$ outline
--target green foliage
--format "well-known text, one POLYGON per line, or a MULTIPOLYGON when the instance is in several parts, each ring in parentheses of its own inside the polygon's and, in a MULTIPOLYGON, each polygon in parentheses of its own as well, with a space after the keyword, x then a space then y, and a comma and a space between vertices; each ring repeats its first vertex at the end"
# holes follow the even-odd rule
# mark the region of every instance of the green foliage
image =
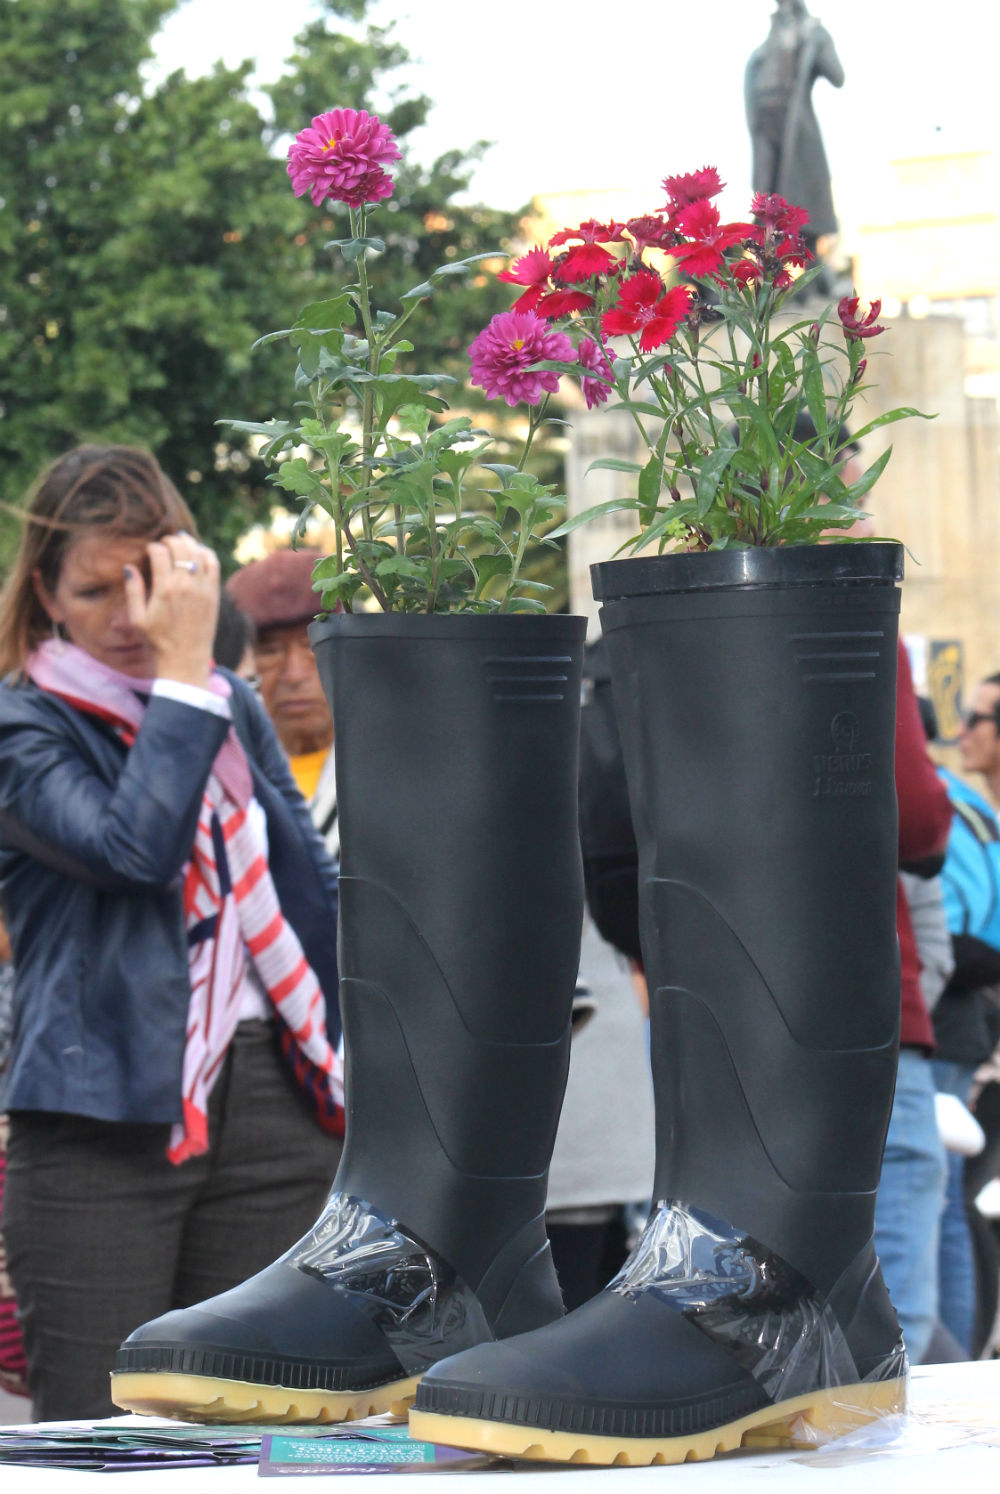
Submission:
MULTIPOLYGON (((337 31, 337 18, 362 22, 368 0, 336 0, 300 40, 291 69, 273 88, 276 122, 264 120, 247 91, 247 69, 218 67, 205 79, 175 74, 150 90, 140 76, 157 28, 176 0, 0 0, 0 435, 4 503, 15 504, 42 464, 82 440, 134 442, 150 446, 191 503, 204 537, 225 555, 249 524, 267 518, 275 501, 252 421, 222 437, 216 422, 227 411, 265 412, 279 404, 288 371, 282 348, 250 351, 259 328, 280 325, 288 307, 321 300, 318 267, 328 274, 329 252, 322 247, 336 226, 290 192, 279 140, 335 101, 367 105, 406 55, 384 30, 370 29, 359 38, 337 31)), ((450 200, 466 183, 474 154, 446 156, 427 171, 404 163, 386 237, 401 273, 392 295, 435 268, 513 234, 515 219, 483 208, 455 207, 450 200)), ((433 320, 435 367, 455 371, 465 347, 503 296, 490 279, 485 290, 462 289, 433 320)), ((402 137, 424 120, 427 100, 398 97, 387 117, 402 137)), ((11 548, 11 520, 0 523, 0 551, 11 548)))
POLYGON ((289 329, 259 338, 261 344, 288 340, 298 352, 294 380, 298 408, 310 411, 295 422, 222 422, 231 432, 265 437, 266 457, 277 466, 271 481, 304 502, 304 517, 318 507, 334 522, 336 553, 319 561, 313 574, 325 610, 340 604, 348 611, 369 596, 384 611, 544 611, 549 584, 524 572, 528 548, 541 545, 563 505, 551 486, 522 468, 536 430, 545 422, 544 406, 531 410, 527 445, 518 465, 495 461, 488 430, 476 429, 467 415, 445 418, 452 377, 444 372, 397 372, 399 354, 413 350, 403 331, 440 289, 468 276, 491 251, 436 266, 422 283, 401 293, 397 311, 375 310, 367 260, 383 263, 384 241, 366 231, 376 208, 349 209, 350 235, 330 242, 351 280, 340 294, 306 305, 289 329), (476 466, 490 474, 492 484, 469 495, 469 476, 476 466))

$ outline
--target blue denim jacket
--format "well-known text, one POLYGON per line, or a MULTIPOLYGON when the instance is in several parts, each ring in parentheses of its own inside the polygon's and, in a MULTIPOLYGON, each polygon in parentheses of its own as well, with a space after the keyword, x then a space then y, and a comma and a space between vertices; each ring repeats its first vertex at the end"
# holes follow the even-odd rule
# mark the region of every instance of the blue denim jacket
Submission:
MULTIPOLYGON (((190 985, 180 876, 192 846, 205 783, 228 726, 220 717, 166 697, 151 696, 135 743, 129 751, 110 727, 28 682, 0 684, 0 891, 16 967, 13 1046, 0 1097, 0 1110, 32 1109, 85 1115, 107 1120, 174 1123, 181 1115, 181 1078, 190 985)), ((280 903, 324 989, 331 1042, 340 1041, 336 959, 337 873, 316 833, 270 723, 252 691, 231 675, 233 722, 250 761, 255 793, 266 815, 270 868, 280 903)))

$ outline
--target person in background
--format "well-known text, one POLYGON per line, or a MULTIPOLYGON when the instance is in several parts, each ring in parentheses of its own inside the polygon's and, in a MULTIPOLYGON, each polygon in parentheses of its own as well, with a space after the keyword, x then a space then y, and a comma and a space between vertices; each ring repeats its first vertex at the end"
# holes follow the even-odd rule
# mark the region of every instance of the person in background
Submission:
POLYGON ((21 546, 0 599, 0 891, 15 971, 11 1048, 0 1099, 10 1118, 2 1229, 29 1362, 28 1387, 40 1421, 113 1415, 108 1379, 119 1343, 139 1324, 237 1285, 275 1258, 314 1221, 338 1163, 344 1116, 336 960, 337 873, 310 821, 269 721, 248 685, 211 665, 220 583, 216 556, 196 539, 188 506, 148 451, 120 446, 83 446, 43 471, 25 510, 21 546))
POLYGON ((222 592, 220 596, 219 612, 213 648, 213 656, 216 664, 228 669, 251 683, 256 683, 256 666, 254 648, 254 627, 250 618, 236 606, 226 593, 222 592))
MULTIPOLYGON (((935 1044, 931 1020, 920 985, 920 962, 903 882, 897 877, 897 923, 901 968, 901 1025, 896 1087, 886 1141, 875 1209, 875 1245, 889 1293, 898 1315, 910 1363, 921 1363, 930 1345, 938 1315, 938 1251, 946 1172, 945 1152, 938 1128, 934 1078, 930 1060, 935 1044)), ((927 879, 941 870, 951 821, 951 805, 929 753, 906 648, 900 639, 897 646, 897 697, 895 747, 895 771, 899 818, 899 869, 927 879)), ((857 482, 865 472, 857 444, 843 428, 839 443, 848 453, 840 475, 847 486, 857 482)), ((872 537, 876 531, 872 517, 864 516, 847 531, 830 531, 830 536, 872 537)))
MULTIPOLYGON (((954 971, 933 1013, 937 1049, 933 1062, 938 1091, 970 1106, 978 1069, 991 1057, 995 1044, 991 1023, 1000 986, 1000 916, 997 912, 1000 877, 1000 831, 995 810, 1000 798, 1000 674, 990 675, 976 686, 959 728, 958 747, 964 772, 982 776, 992 803, 945 769, 938 770, 954 807, 954 819, 942 879, 954 957, 954 971)), ((947 1201, 942 1217, 939 1267, 941 1320, 967 1358, 972 1354, 977 1305, 975 1260, 966 1207, 966 1157, 953 1150, 949 1152, 947 1201)))
MULTIPOLYGON (((16 1315, 16 1302, 7 1267, 6 1254, 0 1235, 0 1390, 19 1396, 27 1396, 26 1374, 27 1370, 22 1337, 16 1315)), ((13 1029, 13 987, 14 977, 10 943, 6 929, 0 921, 0 1080, 7 1065, 13 1029)), ((6 1115, 0 1115, 0 1220, 2 1215, 8 1129, 9 1125, 6 1115)))
MULTIPOLYGON (((905 892, 920 964, 920 988, 928 1012, 932 1015, 952 974, 955 964, 950 933, 945 912, 943 884, 940 873, 930 877, 902 871, 899 875, 905 892)), ((932 744, 938 736, 937 716, 930 698, 918 696, 918 704, 927 741, 932 744)))
POLYGON ((312 573, 319 551, 282 549, 246 566, 229 578, 225 590, 227 596, 251 621, 255 631, 255 659, 260 697, 287 755, 293 776, 307 802, 314 823, 334 860, 339 856, 333 721, 320 681, 307 630, 319 609, 319 599, 312 586, 312 573))

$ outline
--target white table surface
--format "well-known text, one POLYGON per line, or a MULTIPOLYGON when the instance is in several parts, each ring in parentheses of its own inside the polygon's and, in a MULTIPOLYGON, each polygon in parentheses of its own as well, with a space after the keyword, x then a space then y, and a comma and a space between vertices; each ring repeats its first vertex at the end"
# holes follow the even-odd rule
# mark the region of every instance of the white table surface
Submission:
MULTIPOLYGON (((600 1474, 599 1494, 669 1486, 699 1494, 773 1494, 839 1494, 846 1489, 851 1494, 960 1494, 997 1490, 1000 1476, 1000 1361, 918 1368, 911 1378, 911 1413, 895 1442, 873 1447, 840 1444, 827 1451, 741 1451, 704 1463, 665 1467, 597 1469, 525 1466, 503 1476, 517 1478, 520 1494, 563 1487, 574 1481, 580 1488, 600 1474)), ((113 1473, 0 1465, 1 1494, 92 1494, 99 1489, 105 1494, 230 1494, 267 1493, 273 1481, 259 1482, 255 1464, 216 1468, 165 1468, 113 1473)), ((423 1472, 416 1487, 428 1494, 471 1494, 474 1484, 494 1470, 472 1472, 423 1472)), ((379 1474, 376 1488, 386 1494, 415 1487, 410 1473, 379 1474)), ((344 1494, 357 1494, 372 1481, 368 1474, 330 1474, 344 1494)), ((325 1476, 312 1474, 301 1487, 304 1494, 325 1476)), ((145 1418, 121 1417, 114 1424, 144 1424, 145 1418)), ((274 1429, 294 1436, 294 1427, 274 1429)))

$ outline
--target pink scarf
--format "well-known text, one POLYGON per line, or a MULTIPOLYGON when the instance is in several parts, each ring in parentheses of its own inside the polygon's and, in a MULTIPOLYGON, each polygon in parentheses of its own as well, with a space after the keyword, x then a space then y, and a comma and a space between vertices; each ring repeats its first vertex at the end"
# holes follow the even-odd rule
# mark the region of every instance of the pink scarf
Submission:
MULTIPOLYGON (((281 1024, 281 1048, 311 1100, 323 1129, 343 1135, 343 1063, 327 1039, 325 999, 294 931, 283 916, 269 869, 261 815, 252 813, 252 779, 248 761, 234 729, 230 729, 208 776, 192 852, 183 875, 183 904, 188 935, 191 990, 182 1078, 183 1118, 171 1133, 167 1156, 177 1164, 208 1149, 207 1101, 237 1025, 249 956, 281 1024)), ((59 696, 79 710, 109 722, 129 747, 136 738, 153 682, 120 674, 74 645, 50 639, 30 655, 25 669, 36 685, 59 696)), ((214 672, 208 688, 227 699, 232 689, 223 676, 214 672)))

